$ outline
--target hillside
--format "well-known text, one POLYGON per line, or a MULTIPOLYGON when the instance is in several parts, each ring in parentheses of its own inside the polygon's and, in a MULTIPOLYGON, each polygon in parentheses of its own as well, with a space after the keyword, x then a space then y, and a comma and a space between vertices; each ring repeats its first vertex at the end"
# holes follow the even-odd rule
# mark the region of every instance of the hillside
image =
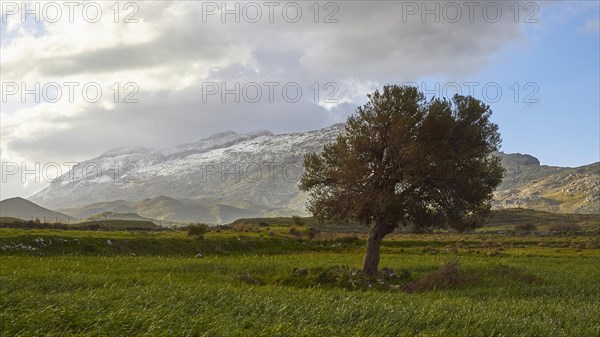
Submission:
POLYGON ((159 221, 149 218, 143 217, 135 213, 122 213, 108 212, 104 212, 88 217, 82 221, 103 221, 114 220, 137 221, 142 221, 151 222, 157 224, 159 221))
POLYGON ((17 197, 0 201, 0 217, 9 217, 27 220, 34 220, 37 218, 44 222, 74 222, 76 219, 68 215, 42 207, 28 200, 17 197))
POLYGON ((149 198, 139 201, 116 200, 109 202, 96 203, 79 207, 60 209, 65 213, 77 218, 97 219, 102 220, 106 214, 108 219, 129 220, 143 220, 165 225, 194 222, 221 224, 229 223, 239 218, 248 217, 269 217, 280 214, 284 216, 291 216, 299 212, 290 209, 280 208, 272 208, 260 205, 247 201, 230 201, 223 199, 177 199, 164 196, 160 196, 156 198, 149 198))
POLYGON ((505 208, 520 207, 558 213, 585 213, 600 214, 600 162, 590 165, 574 168, 546 168, 542 166, 529 177, 520 183, 511 186, 503 190, 496 190, 494 204, 498 208, 505 208))

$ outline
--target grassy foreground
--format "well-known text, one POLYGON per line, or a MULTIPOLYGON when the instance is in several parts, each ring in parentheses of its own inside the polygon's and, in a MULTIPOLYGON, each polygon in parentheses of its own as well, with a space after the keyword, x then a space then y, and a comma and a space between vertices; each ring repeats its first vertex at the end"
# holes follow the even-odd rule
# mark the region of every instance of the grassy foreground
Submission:
POLYGON ((54 245, 39 245, 36 251, 1 251, 0 258, 0 329, 2 336, 131 336, 136 335, 159 336, 594 336, 600 335, 600 251, 595 237, 557 238, 423 235, 393 237, 384 248, 381 266, 410 272, 415 280, 427 275, 449 260, 459 260, 463 272, 478 275, 480 281, 456 287, 418 292, 366 290, 355 291, 325 284, 307 285, 296 281, 295 268, 326 268, 336 266, 359 267, 362 259, 362 242, 343 238, 333 241, 302 240, 283 236, 284 229, 269 229, 282 234, 264 238, 261 233, 211 233, 202 241, 186 238, 183 233, 164 232, 158 233, 52 231, 31 231, 2 229, 2 245, 31 244, 42 237, 46 243, 53 238, 54 245), (165 250, 172 244, 181 246, 187 240, 190 247, 167 255, 165 250), (149 250, 143 255, 131 256, 128 245, 149 250), (261 282, 255 285, 241 279, 239 275, 250 275, 261 282), (58 238, 67 240, 67 251, 58 250, 58 238), (204 258, 192 257, 199 246, 204 248, 204 258), (240 249, 223 249, 236 242, 245 242, 240 249), (281 248, 274 254, 265 254, 272 244, 281 248), (77 250, 83 243, 74 243, 75 238, 92 248, 77 250))

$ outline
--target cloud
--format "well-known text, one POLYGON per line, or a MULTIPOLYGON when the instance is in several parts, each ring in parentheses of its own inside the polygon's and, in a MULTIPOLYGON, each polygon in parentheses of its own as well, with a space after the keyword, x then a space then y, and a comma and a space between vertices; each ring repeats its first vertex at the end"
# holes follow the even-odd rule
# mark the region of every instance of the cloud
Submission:
POLYGON ((1 147, 4 158, 33 162, 83 160, 118 146, 166 147, 195 140, 223 130, 248 131, 267 128, 275 132, 298 131, 322 127, 344 120, 364 98, 367 93, 383 84, 407 82, 433 76, 464 77, 475 73, 506 46, 523 38, 521 25, 513 21, 506 4, 501 2, 505 15, 492 24, 482 11, 488 2, 480 2, 470 22, 467 7, 462 7, 462 18, 456 23, 442 11, 450 2, 440 2, 439 23, 433 17, 410 12, 407 2, 373 1, 336 2, 336 8, 326 7, 322 2, 318 14, 310 8, 313 3, 299 2, 303 16, 295 23, 287 22, 283 12, 284 2, 275 9, 272 24, 268 19, 268 8, 262 7, 262 19, 256 23, 248 22, 248 12, 242 13, 239 24, 226 14, 227 23, 222 22, 220 13, 207 15, 206 2, 137 2, 136 23, 123 23, 127 11, 122 10, 117 24, 109 8, 113 3, 100 2, 104 15, 100 21, 91 24, 76 16, 74 22, 67 20, 39 25, 19 24, 17 15, 8 17, 9 32, 3 34, 1 50, 1 73, 3 82, 25 83, 28 88, 56 81, 63 89, 63 99, 56 103, 42 102, 22 104, 20 95, 10 96, 2 108, 1 147), (258 86, 262 91, 261 100, 253 104, 243 97, 237 104, 235 94, 222 95, 223 83, 226 89, 237 88, 253 91, 258 86), (80 91, 85 83, 98 83, 103 94, 97 103, 86 102, 80 91), (122 103, 127 91, 123 85, 133 81, 140 89, 134 96, 140 103, 122 103), (73 102, 66 100, 65 82, 79 82, 73 102), (283 91, 287 84, 291 92, 299 86, 303 93, 297 102, 291 102, 283 91), (219 92, 206 98, 207 85, 219 85, 219 92), (269 100, 270 83, 276 83, 273 100, 269 100), (119 100, 115 102, 114 82, 119 84, 119 100), (323 23, 328 16, 336 19, 338 23, 323 23))

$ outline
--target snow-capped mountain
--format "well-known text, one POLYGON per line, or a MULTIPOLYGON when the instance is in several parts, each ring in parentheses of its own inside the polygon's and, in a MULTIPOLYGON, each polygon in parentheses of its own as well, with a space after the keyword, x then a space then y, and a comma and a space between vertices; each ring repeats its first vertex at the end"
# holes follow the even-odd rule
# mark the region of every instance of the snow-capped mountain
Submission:
MULTIPOLYGON (((117 200, 135 202, 135 209, 144 205, 144 199, 157 200, 166 197, 179 200, 177 206, 159 214, 154 214, 146 207, 141 208, 145 216, 163 219, 187 219, 206 208, 204 220, 221 222, 245 216, 287 216, 291 214, 306 215, 306 194, 297 189, 304 154, 320 150, 344 130, 344 124, 337 124, 323 129, 301 133, 275 135, 267 130, 240 135, 233 132, 220 133, 193 143, 162 150, 141 148, 131 149, 127 148, 111 150, 95 158, 81 163, 29 199, 34 202, 53 209, 64 209, 117 200), (186 213, 174 214, 182 207, 179 203, 185 204, 186 213)), ((523 154, 506 154, 499 152, 506 171, 505 178, 495 192, 494 208, 520 207, 555 212, 600 213, 599 185, 599 163, 577 168, 568 168, 540 165, 538 158, 523 154)))
POLYGON ((29 198, 34 202, 55 209, 119 199, 138 200, 157 197, 162 195, 180 199, 222 199, 239 201, 243 200, 270 207, 296 209, 300 215, 305 213, 305 195, 299 192, 297 186, 302 167, 302 159, 305 153, 317 151, 343 131, 343 124, 337 124, 330 127, 311 132, 275 135, 267 130, 240 135, 233 132, 220 133, 194 143, 163 150, 154 150, 143 148, 130 149, 126 148, 111 150, 95 158, 80 163, 67 173, 53 181, 48 187, 29 198))

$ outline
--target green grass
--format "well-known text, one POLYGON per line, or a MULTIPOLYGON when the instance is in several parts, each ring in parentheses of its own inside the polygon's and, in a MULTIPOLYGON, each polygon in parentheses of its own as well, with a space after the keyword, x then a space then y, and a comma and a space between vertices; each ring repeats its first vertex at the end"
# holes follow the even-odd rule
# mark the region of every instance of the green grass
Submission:
POLYGON ((481 281, 447 289, 414 293, 375 290, 355 291, 323 284, 293 284, 294 268, 328 268, 336 266, 360 267, 363 256, 363 238, 329 237, 319 240, 301 240, 288 236, 285 228, 273 227, 274 237, 261 233, 210 232, 203 241, 190 238, 182 231, 148 232, 28 230, 0 229, 1 244, 27 243, 38 238, 67 240, 74 248, 62 251, 58 248, 40 245, 36 251, 0 251, 0 332, 2 336, 134 336, 537 336, 600 336, 600 253, 598 237, 588 236, 546 238, 484 235, 396 235, 385 241, 380 267, 409 271, 415 279, 428 275, 449 260, 458 260, 464 272, 478 275, 481 281), (240 281, 238 274, 246 273, 262 281, 262 285, 253 285, 240 281), (96 247, 94 253, 81 249, 83 242, 96 247), (204 247, 204 258, 192 258, 199 247, 204 247), (135 250, 138 256, 129 256, 135 250))

